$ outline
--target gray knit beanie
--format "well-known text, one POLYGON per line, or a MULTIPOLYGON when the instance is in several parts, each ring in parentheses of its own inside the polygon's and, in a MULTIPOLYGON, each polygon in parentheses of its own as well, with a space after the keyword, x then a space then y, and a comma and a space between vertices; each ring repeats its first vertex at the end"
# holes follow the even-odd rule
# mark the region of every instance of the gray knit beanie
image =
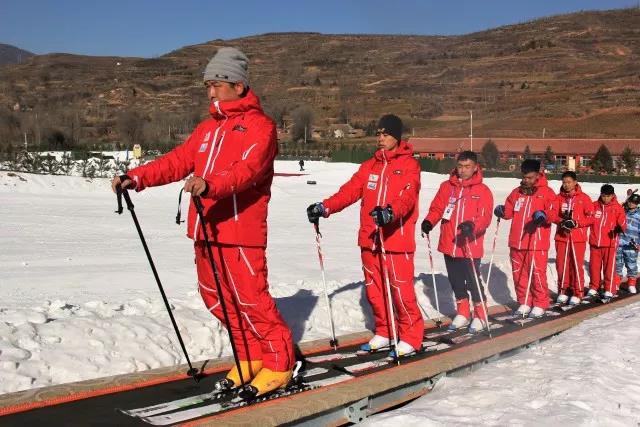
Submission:
POLYGON ((204 72, 204 82, 213 80, 233 83, 242 82, 248 87, 248 76, 247 72, 248 66, 248 59, 245 54, 236 48, 228 47, 221 47, 207 65, 204 72))

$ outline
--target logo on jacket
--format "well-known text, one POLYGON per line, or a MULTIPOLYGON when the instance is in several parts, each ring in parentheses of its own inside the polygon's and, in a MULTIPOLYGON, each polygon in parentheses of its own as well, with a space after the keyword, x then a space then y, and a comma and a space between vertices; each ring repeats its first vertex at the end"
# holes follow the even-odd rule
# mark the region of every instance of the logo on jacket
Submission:
POLYGON ((377 183, 375 182, 368 182, 367 188, 371 190, 375 190, 377 186, 377 183))
POLYGON ((379 175, 374 174, 370 174, 368 180, 373 182, 377 182, 379 178, 379 175))
POLYGON ((595 218, 601 218, 602 216, 602 212, 600 211, 596 211, 595 214, 595 218))
POLYGON ((203 142, 208 142, 211 136, 211 131, 208 131, 205 135, 203 139, 203 142))
POLYGON ((480 196, 478 195, 472 195, 471 198, 474 199, 480 199, 480 196))
POLYGON ((246 132, 247 128, 239 124, 238 124, 234 126, 233 131, 246 132))
POLYGON ((205 142, 203 143, 202 143, 199 149, 199 152, 205 152, 206 148, 207 148, 208 144, 209 143, 205 142))
POLYGON ((402 171, 400 170, 394 170, 394 171, 393 173, 397 175, 401 175, 402 173, 402 171))

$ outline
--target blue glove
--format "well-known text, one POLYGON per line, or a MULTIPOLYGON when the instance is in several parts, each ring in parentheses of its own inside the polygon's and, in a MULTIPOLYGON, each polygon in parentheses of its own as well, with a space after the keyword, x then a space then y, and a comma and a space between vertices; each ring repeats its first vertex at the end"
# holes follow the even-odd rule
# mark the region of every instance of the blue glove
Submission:
POLYGON ((318 202, 310 205, 307 209, 307 213, 309 222, 313 223, 317 223, 319 220, 319 218, 325 216, 326 212, 326 209, 322 203, 318 202))
POLYGON ((374 222, 377 226, 381 226, 385 225, 389 223, 393 220, 393 214, 392 210, 390 206, 384 208, 377 206, 369 213, 373 218, 374 222))
POLYGON ((533 213, 533 220, 536 225, 540 225, 544 223, 547 219, 546 213, 542 210, 538 210, 533 213))
POLYGON ((505 206, 503 205, 497 205, 494 210, 494 215, 498 217, 499 218, 504 218, 505 212, 505 206))

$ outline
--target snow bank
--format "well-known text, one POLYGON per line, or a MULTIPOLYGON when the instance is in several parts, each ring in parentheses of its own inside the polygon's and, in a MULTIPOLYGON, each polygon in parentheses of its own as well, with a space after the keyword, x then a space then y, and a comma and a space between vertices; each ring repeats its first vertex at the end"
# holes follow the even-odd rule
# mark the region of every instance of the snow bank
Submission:
POLYGON ((404 427, 419 426, 477 425, 496 426, 537 426, 541 425, 588 426, 636 426, 640 424, 640 326, 640 304, 637 303, 589 320, 520 354, 485 366, 471 374, 460 377, 447 377, 439 381, 431 393, 402 408, 372 417, 365 425, 372 426, 400 425, 404 427))

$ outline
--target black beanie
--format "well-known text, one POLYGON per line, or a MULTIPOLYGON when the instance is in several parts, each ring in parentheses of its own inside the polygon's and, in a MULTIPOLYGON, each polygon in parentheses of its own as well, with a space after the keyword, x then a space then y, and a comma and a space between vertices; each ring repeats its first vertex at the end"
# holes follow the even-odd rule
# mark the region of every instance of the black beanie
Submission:
POLYGON ((613 186, 609 184, 604 184, 601 188, 600 192, 601 192, 602 195, 611 195, 615 194, 615 191, 613 186))
POLYGON ((381 117, 378 123, 377 129, 377 133, 384 133, 392 136, 399 142, 401 141, 402 131, 403 124, 400 118, 392 114, 388 114, 381 117))
POLYGON ((525 174, 532 172, 540 172, 540 168, 541 164, 539 160, 533 159, 527 159, 522 162, 521 167, 521 171, 524 175, 525 174))

